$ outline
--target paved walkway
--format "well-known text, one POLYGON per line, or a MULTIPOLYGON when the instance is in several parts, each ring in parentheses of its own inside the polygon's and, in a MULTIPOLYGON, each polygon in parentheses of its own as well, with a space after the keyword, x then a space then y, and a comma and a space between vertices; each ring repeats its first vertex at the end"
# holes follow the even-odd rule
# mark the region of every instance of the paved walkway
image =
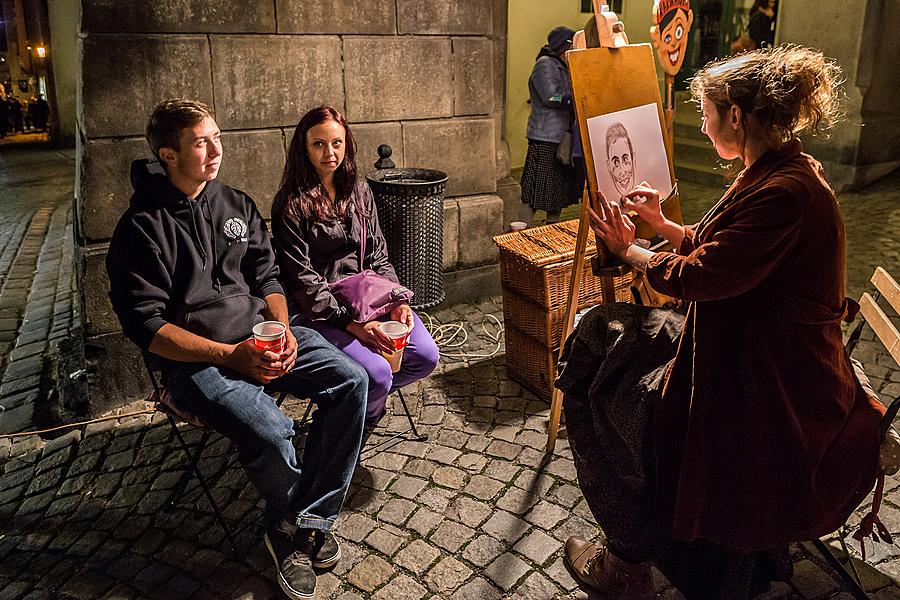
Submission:
MULTIPOLYGON (((405 393, 428 440, 403 442, 362 462, 356 473, 346 511, 335 528, 343 543, 343 559, 335 569, 320 575, 318 598, 397 600, 420 598, 459 600, 585 598, 561 563, 562 542, 572 533, 599 535, 577 485, 571 453, 564 435, 546 464, 542 464, 548 406, 505 377, 503 345, 495 357, 466 360, 446 358, 434 375, 405 393)), ((184 461, 164 417, 139 404, 124 408, 117 417, 75 429, 47 442, 34 436, 0 441, 0 600, 81 599, 282 598, 273 581, 273 567, 254 526, 261 512, 257 496, 236 464, 230 442, 215 435, 200 465, 213 483, 213 493, 231 523, 246 529, 238 535, 238 552, 232 555, 205 499, 194 485, 174 508, 166 503, 184 471, 184 461)), ((900 217, 899 176, 862 193, 842 195, 850 243, 850 294, 857 296, 877 263, 900 273, 897 235, 900 217)), ((794 546, 795 576, 789 583, 777 584, 765 598, 850 600, 819 557, 805 545, 794 546)), ((6 180, 20 182, 16 199, 3 195, 0 240, 16 231, 18 251, 10 265, 27 251, 26 236, 47 198, 36 198, 25 171, 0 154, 6 180)), ((878 600, 900 599, 900 547, 882 544, 868 554, 877 568, 861 566, 867 587, 878 600)), ((468 352, 488 355, 495 344, 480 331, 486 314, 502 318, 499 299, 457 306, 434 313, 441 322, 462 322, 469 328, 468 352)), ((900 373, 868 335, 859 351, 882 393, 900 394, 900 373)), ((892 532, 900 532, 900 479, 891 478, 883 519, 892 532)), ((47 154, 30 165, 56 164, 46 175, 70 193, 64 180, 72 171, 71 156, 47 154)), ((43 264, 40 251, 30 297, 44 298, 43 264)), ((658 577, 659 598, 676 599, 681 596, 658 577)), ((53 215, 40 248, 55 249, 53 215)), ((22 342, 21 325, 10 324, 8 343, 22 342)), ((385 431, 402 429, 405 420, 394 413, 385 431)), ((693 192, 712 201, 716 190, 683 186, 693 192)), ((6 287, 11 267, 4 267, 0 304, 6 300, 6 287)), ((303 404, 288 400, 287 410, 299 417, 303 404)), ((704 200, 684 207, 687 215, 701 211, 704 200)), ((196 444, 201 432, 184 428, 185 437, 196 444)))

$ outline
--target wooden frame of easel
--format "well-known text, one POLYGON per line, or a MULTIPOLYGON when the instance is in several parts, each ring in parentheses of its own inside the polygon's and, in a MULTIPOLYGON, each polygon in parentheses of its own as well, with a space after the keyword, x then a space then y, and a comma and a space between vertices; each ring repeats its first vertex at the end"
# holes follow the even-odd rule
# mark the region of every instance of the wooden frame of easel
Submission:
MULTIPOLYGON (((580 221, 570 282, 563 339, 567 339, 573 330, 589 228, 588 206, 597 207, 598 185, 586 120, 593 117, 653 103, 657 104, 661 130, 665 132, 667 126, 663 111, 652 48, 648 43, 615 47, 606 47, 572 50, 567 54, 577 118, 584 150, 587 179, 580 212, 580 221)), ((602 243, 597 241, 597 259, 600 266, 601 287, 603 302, 615 302, 613 278, 630 272, 628 265, 610 265, 611 258, 602 243)), ((554 387, 551 404, 546 451, 548 455, 554 451, 558 433, 562 404, 562 392, 554 387)), ((666 217, 681 223, 680 201, 676 195, 662 205, 666 217)), ((636 220, 637 237, 652 238, 656 233, 645 223, 636 220)), ((674 183, 672 139, 664 134, 670 174, 674 183)), ((601 29, 600 40, 604 42, 603 28, 607 23, 596 14, 597 22, 601 29)))

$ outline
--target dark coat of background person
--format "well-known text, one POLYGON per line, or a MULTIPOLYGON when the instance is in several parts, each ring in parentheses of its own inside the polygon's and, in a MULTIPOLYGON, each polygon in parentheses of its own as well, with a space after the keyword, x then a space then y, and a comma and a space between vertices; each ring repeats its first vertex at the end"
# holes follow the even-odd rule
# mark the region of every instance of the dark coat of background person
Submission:
POLYGON ((845 234, 839 208, 818 164, 796 141, 765 154, 746 170, 696 228, 688 228, 678 255, 662 253, 651 259, 646 275, 655 290, 690 301, 682 339, 654 416, 658 513, 671 525, 674 540, 704 539, 745 550, 771 548, 795 541, 815 538, 838 529, 873 487, 878 469, 879 425, 884 409, 862 391, 843 346, 840 323, 847 305, 844 295, 845 234))
POLYGON ((271 221, 277 259, 282 271, 282 278, 293 313, 302 314, 313 320, 324 320, 341 327, 349 323, 350 315, 346 308, 340 305, 328 289, 328 284, 361 271, 359 255, 362 238, 362 230, 357 207, 363 207, 367 233, 364 269, 370 269, 392 281, 400 282, 389 260, 385 239, 380 226, 372 192, 367 183, 363 181, 357 184, 348 218, 320 221, 301 220, 288 214, 282 201, 277 199, 272 209, 273 215, 284 215, 271 221))

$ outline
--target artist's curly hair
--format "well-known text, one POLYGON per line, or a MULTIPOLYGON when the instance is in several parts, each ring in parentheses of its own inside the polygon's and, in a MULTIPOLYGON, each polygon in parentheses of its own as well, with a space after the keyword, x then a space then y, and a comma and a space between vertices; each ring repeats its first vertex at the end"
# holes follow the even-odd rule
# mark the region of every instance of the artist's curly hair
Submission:
POLYGON ((733 105, 737 105, 745 116, 752 114, 770 143, 777 144, 786 142, 805 132, 826 137, 834 124, 842 117, 841 102, 844 97, 840 67, 818 51, 795 45, 788 45, 761 49, 710 63, 698 72, 690 82, 693 100, 699 102, 702 97, 715 105, 722 115, 733 105))

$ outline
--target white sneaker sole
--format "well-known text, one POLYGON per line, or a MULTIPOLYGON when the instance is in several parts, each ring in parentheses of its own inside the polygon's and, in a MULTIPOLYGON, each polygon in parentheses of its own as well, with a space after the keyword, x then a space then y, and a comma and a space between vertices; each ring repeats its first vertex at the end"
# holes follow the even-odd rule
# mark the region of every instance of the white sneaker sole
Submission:
POLYGON ((310 599, 315 597, 315 590, 310 594, 300 592, 292 588, 284 578, 280 570, 280 564, 269 539, 268 535, 264 536, 266 545, 275 563, 278 574, 278 582, 280 587, 287 596, 296 600, 303 600, 310 599))
POLYGON ((339 562, 341 555, 341 549, 339 545, 337 552, 334 556, 327 560, 321 561, 312 561, 312 567, 319 569, 325 569, 331 567, 339 562))

